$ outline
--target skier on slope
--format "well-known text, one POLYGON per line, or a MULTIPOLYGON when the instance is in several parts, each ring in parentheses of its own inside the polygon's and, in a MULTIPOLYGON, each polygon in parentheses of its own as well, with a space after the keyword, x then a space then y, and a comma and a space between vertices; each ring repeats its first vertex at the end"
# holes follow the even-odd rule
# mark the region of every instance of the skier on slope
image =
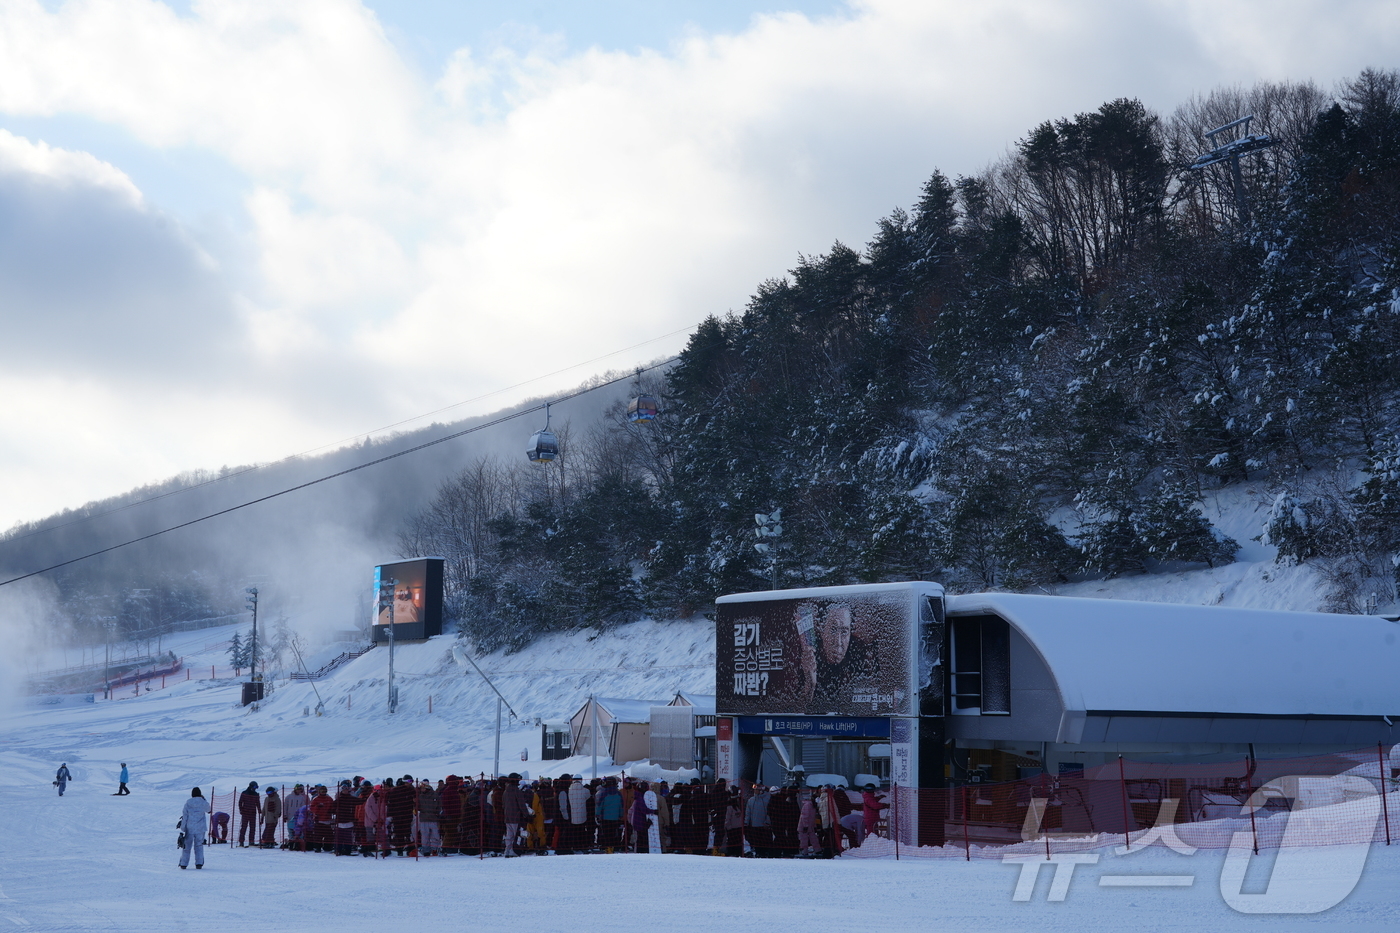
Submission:
POLYGON ((113 794, 113 796, 122 795, 129 795, 130 792, 127 786, 129 779, 129 774, 127 764, 123 762, 121 765, 121 769, 119 777, 119 790, 113 794))
POLYGON ((67 782, 72 780, 72 775, 67 767, 66 763, 62 763, 56 774, 54 783, 58 788, 58 796, 63 796, 65 791, 67 782))

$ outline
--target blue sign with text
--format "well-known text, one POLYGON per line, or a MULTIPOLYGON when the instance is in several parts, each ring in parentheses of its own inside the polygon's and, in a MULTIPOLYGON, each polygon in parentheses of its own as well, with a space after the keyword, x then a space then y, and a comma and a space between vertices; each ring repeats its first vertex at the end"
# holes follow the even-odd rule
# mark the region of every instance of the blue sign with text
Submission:
POLYGON ((749 734, 782 735, 841 738, 882 738, 890 736, 890 720, 886 718, 800 717, 737 717, 737 732, 749 734))

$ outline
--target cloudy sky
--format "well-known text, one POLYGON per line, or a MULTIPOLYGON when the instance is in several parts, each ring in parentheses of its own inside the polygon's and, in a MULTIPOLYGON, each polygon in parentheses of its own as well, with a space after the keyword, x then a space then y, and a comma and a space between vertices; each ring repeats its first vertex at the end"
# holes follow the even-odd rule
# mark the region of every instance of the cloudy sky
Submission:
POLYGON ((836 241, 864 244, 880 216, 911 202, 934 167, 952 175, 977 171, 1036 123, 1130 95, 1163 112, 1215 85, 1310 78, 1327 88, 1365 67, 1400 63, 1400 5, 1391 0, 1084 0, 676 0, 369 0, 0 0, 0 528, 187 470, 279 458, 469 399, 450 414, 470 415, 674 352, 704 315, 740 308, 757 284, 836 241))

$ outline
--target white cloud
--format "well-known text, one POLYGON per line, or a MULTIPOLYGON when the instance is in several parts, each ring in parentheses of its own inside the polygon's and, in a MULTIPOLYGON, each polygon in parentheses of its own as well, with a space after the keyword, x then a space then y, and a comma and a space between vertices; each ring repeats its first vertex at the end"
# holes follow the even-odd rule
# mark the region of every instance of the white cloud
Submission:
MULTIPOLYGON (((864 0, 843 16, 766 15, 736 35, 691 34, 666 51, 569 53, 549 36, 457 51, 441 75, 423 76, 403 60, 373 15, 350 0, 200 0, 186 17, 153 0, 72 0, 53 10, 33 0, 0 0, 0 115, 77 115, 118 126, 156 153, 190 146, 215 154, 247 178, 239 261, 210 246, 220 265, 211 267, 190 235, 145 203, 117 164, 0 134, 0 173, 47 194, 55 222, 78 224, 101 203, 116 231, 89 251, 160 258, 128 262, 132 275, 95 280, 126 320, 178 303, 207 311, 173 322, 196 372, 143 356, 141 380, 112 361, 93 371, 99 340, 71 373, 60 352, 47 377, 80 381, 112 372, 111 393, 159 379, 238 422, 242 410, 260 413, 262 449, 291 451, 560 367, 742 305, 757 284, 838 238, 859 245, 882 212, 911 203, 930 171, 975 172, 1036 123, 1130 95, 1163 109, 1218 83, 1308 77, 1324 83, 1398 59, 1400 6, 1383 2, 1063 2, 864 0)), ((226 459, 227 448, 192 430, 183 448, 173 440, 159 462, 192 467, 226 459)), ((130 432, 147 397, 136 395, 93 434, 130 432)), ((48 395, 51 421, 86 417, 65 393, 48 395)), ((55 307, 66 307, 76 269, 56 260, 55 307)), ((34 509, 0 500, 0 522, 34 509)), ((46 248, 62 257, 65 240, 56 233, 46 248)))
POLYGON ((66 186, 87 186, 120 194, 133 208, 140 208, 143 199, 140 192, 124 172, 86 152, 75 152, 53 147, 41 142, 33 142, 0 129, 0 174, 24 174, 49 183, 66 186))

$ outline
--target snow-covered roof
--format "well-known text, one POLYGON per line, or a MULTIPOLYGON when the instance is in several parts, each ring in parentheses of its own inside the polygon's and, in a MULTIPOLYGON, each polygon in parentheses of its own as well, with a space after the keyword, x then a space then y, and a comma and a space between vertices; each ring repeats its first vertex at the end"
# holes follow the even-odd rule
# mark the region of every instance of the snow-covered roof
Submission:
POLYGON ((716 715, 716 697, 712 695, 701 695, 682 691, 677 693, 670 705, 686 705, 694 708, 694 715, 716 715))
POLYGON ((650 722, 650 711, 653 706, 666 706, 669 701, 623 698, 616 698, 596 697, 596 702, 607 711, 613 722, 636 723, 645 723, 650 722))
POLYGON ((1038 651, 1057 682, 1066 710, 1081 710, 1334 716, 1398 716, 1400 705, 1400 625, 1379 617, 1199 606, 1114 600, 990 593, 947 597, 949 614, 993 613, 1007 620, 1038 651))
POLYGON ((916 593, 938 595, 943 593, 943 588, 940 584, 924 581, 909 581, 889 583, 805 588, 761 591, 726 595, 716 599, 716 604, 792 599, 830 599, 845 596, 864 596, 873 594, 916 593))

